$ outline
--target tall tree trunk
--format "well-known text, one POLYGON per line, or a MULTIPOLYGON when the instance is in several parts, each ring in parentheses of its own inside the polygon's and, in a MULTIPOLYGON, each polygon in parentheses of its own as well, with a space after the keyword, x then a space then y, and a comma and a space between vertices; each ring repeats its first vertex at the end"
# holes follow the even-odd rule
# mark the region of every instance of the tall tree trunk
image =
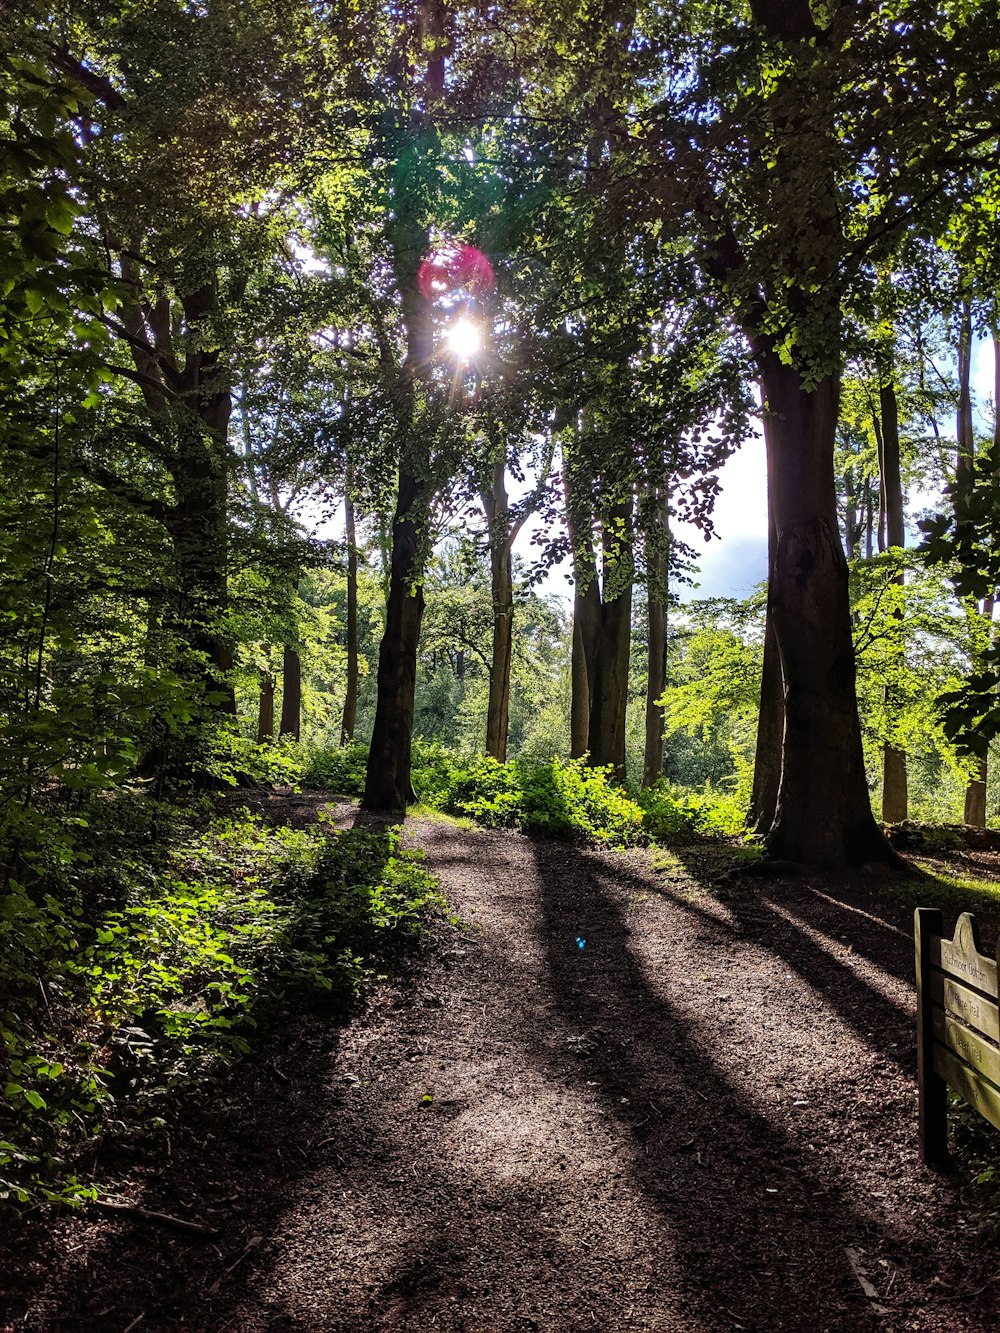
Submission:
MULTIPOLYGON (((392 176, 393 215, 387 230, 406 337, 406 356, 402 367, 390 376, 389 386, 401 442, 397 495, 391 535, 385 626, 379 652, 376 709, 362 805, 371 810, 400 814, 415 797, 411 777, 412 734, 419 639, 424 606, 423 581, 423 551, 429 523, 431 460, 422 417, 432 390, 434 347, 432 307, 419 289, 419 271, 430 241, 423 219, 426 204, 416 187, 419 177, 414 167, 421 151, 434 152, 436 137, 413 120, 390 144, 395 160, 392 176)), ((443 87, 444 48, 430 53, 422 92, 436 103, 443 87)))
POLYGON ((263 670, 260 679, 257 736, 257 744, 268 744, 273 740, 274 730, 274 708, 276 683, 273 673, 269 670, 263 670))
MULTIPOLYGON (((960 318, 958 356, 959 396, 956 419, 957 452, 956 457, 956 481, 961 482, 972 468, 975 449, 975 437, 972 407, 971 372, 973 349, 973 333, 971 301, 967 298, 962 303, 960 318)), ((986 800, 988 777, 988 759, 984 756, 976 762, 975 775, 967 784, 964 803, 964 822, 975 827, 986 827, 986 800)), ((994 599, 990 597, 984 605, 983 616, 992 621, 994 599)), ((967 613, 972 620, 979 615, 979 606, 973 601, 967 607, 967 613)))
POLYGON ((228 603, 228 460, 226 439, 231 409, 230 393, 220 390, 200 397, 196 380, 192 391, 197 413, 182 405, 175 409, 176 443, 171 472, 176 498, 164 519, 172 543, 178 594, 176 610, 177 628, 197 658, 195 672, 201 676, 208 704, 224 714, 236 715, 235 693, 230 677, 233 664, 232 643, 224 625, 228 603))
MULTIPOLYGON (((965 795, 963 822, 976 827, 986 827, 987 818, 988 758, 984 757, 977 761, 975 777, 968 784, 965 795)), ((990 329, 994 355, 994 425, 993 440, 995 448, 1000 449, 1000 334, 995 323, 990 329)), ((973 440, 971 414, 971 386, 962 390, 960 406, 959 440, 968 444, 973 440)), ((984 600, 983 615, 986 620, 993 622, 996 598, 992 596, 984 600)), ((963 367, 966 384, 971 377, 971 336, 965 341, 968 348, 963 367)), ((994 629, 994 644, 997 644, 997 635, 994 629)))
MULTIPOLYGON (((880 357, 880 398, 881 436, 880 461, 881 491, 886 519, 886 530, 889 548, 904 548, 905 532, 897 401, 894 376, 894 349, 890 346, 880 357)), ((887 744, 883 752, 882 820, 888 823, 895 823, 906 819, 908 814, 908 793, 906 757, 904 752, 887 744)), ((891 686, 886 685, 884 696, 887 713, 899 706, 891 686)), ((904 585, 902 569, 896 577, 899 584, 904 585)))
POLYGON ((292 736, 297 742, 300 738, 301 716, 301 659, 298 650, 286 644, 283 649, 282 676, 282 705, 279 732, 281 736, 292 736))
POLYGON ((633 517, 631 496, 628 502, 614 508, 602 532, 602 591, 599 626, 594 645, 589 732, 589 764, 596 766, 612 765, 617 780, 626 781, 626 751, 625 742, 631 636, 631 618, 634 565, 631 546, 633 517))
POLYGON ((857 700, 846 560, 839 539, 834 481, 833 454, 839 395, 839 378, 829 374, 809 392, 795 368, 782 364, 776 353, 756 349, 770 425, 776 543, 771 582, 771 607, 784 684, 785 720, 781 778, 774 821, 767 837, 772 855, 798 862, 834 866, 895 859, 872 815, 865 772, 857 700))
POLYGON ((480 494, 488 529, 491 575, 492 639, 486 741, 486 753, 500 762, 506 762, 509 719, 510 683, 512 659, 513 625, 513 577, 509 501, 505 481, 505 462, 501 460, 494 464, 491 487, 480 494))
POLYGON ((358 622, 358 556, 356 540, 356 525, 353 501, 349 492, 345 496, 346 537, 348 558, 347 580, 346 630, 347 642, 347 667, 345 696, 340 739, 341 746, 345 746, 353 741, 356 723, 359 677, 358 622))
POLYGON ((766 411, 762 418, 767 460, 768 544, 768 597, 766 606, 761 685, 752 793, 747 819, 748 826, 756 833, 763 835, 768 833, 774 821, 781 776, 784 721, 784 701, 780 659, 774 625, 771 596, 774 585, 774 564, 777 547, 774 512, 772 450, 770 421, 766 411))
POLYGON ((663 496, 655 488, 648 497, 647 532, 647 677, 643 774, 643 787, 652 786, 664 773, 664 720, 663 707, 659 702, 666 688, 667 662, 667 614, 669 549, 668 540, 668 511, 663 496))
POLYGON ((574 484, 572 479, 573 459, 564 446, 563 463, 567 526, 571 544, 574 590, 571 660, 571 758, 579 758, 587 754, 590 746, 590 720, 593 691, 594 657, 601 620, 601 598, 591 531, 592 515, 581 494, 582 488, 574 484))
POLYGON ((412 732, 414 711, 417 658, 424 603, 420 557, 421 531, 426 514, 425 483, 407 473, 400 474, 393 530, 385 629, 380 647, 377 677, 377 702, 363 803, 366 809, 398 813, 415 799, 411 778, 412 732))
POLYGON ((848 467, 845 472, 845 499, 844 544, 848 561, 857 558, 858 543, 860 532, 856 502, 857 498, 853 468, 848 467))

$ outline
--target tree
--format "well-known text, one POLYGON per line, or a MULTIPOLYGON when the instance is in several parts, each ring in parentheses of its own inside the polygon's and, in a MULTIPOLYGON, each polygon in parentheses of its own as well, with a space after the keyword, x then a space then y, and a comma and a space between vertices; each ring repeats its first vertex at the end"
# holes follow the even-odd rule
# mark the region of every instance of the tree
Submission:
POLYGON ((784 716, 781 781, 767 843, 773 854, 796 861, 829 865, 895 860, 871 815, 858 721, 846 562, 838 537, 833 471, 842 353, 842 306, 849 276, 860 257, 871 254, 914 215, 914 200, 933 199, 972 168, 977 147, 993 133, 983 125, 981 91, 996 87, 981 57, 990 21, 983 11, 948 15, 947 57, 942 36, 925 42, 924 9, 917 3, 891 16, 844 6, 815 18, 809 4, 754 0, 751 26, 729 26, 724 53, 707 32, 708 55, 694 54, 675 96, 655 116, 655 143, 667 166, 650 169, 660 217, 698 220, 702 265, 732 304, 752 348, 764 394, 775 539, 769 601, 783 678, 784 716))

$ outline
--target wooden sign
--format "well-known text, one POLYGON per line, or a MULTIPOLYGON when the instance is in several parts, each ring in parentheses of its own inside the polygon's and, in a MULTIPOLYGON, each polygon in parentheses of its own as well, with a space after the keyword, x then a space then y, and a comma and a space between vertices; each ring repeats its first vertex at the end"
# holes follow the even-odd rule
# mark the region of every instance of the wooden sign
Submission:
POLYGON ((939 1168, 947 1165, 947 1088, 958 1093, 996 1127, 1000 1129, 1000 1015, 997 960, 983 954, 974 917, 967 912, 960 916, 952 940, 942 937, 942 916, 938 909, 917 908, 914 922, 917 990, 917 1038, 920 1154, 925 1164, 939 1168))

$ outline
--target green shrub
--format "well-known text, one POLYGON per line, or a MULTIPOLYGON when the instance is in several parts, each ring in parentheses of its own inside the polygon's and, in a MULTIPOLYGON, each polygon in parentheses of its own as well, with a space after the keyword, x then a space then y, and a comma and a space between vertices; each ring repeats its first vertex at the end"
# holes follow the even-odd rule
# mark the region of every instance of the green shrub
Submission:
POLYGON ((652 839, 658 841, 665 840, 694 831, 694 822, 692 813, 686 805, 684 797, 676 797, 669 783, 661 779, 651 787, 638 790, 636 800, 643 813, 643 826, 652 839))
MULTIPOLYGON (((712 791, 683 793, 664 780, 632 794, 615 783, 610 768, 592 768, 583 760, 540 760, 524 756, 505 764, 487 756, 465 756, 441 744, 414 739, 412 755, 412 783, 419 801, 428 808, 470 817, 489 827, 514 827, 555 837, 579 837, 606 844, 626 846, 698 833, 714 836, 735 836, 745 831, 744 809, 733 794, 712 791)), ((362 746, 315 751, 302 780, 308 785, 357 795, 363 792, 367 752, 362 746)))
POLYGON ((302 786, 352 796, 362 796, 365 787, 368 747, 357 743, 342 747, 319 747, 308 753, 301 777, 302 786))
POLYGON ((589 768, 583 759, 564 761, 556 759, 545 763, 517 763, 523 792, 523 825, 527 830, 560 837, 581 836, 606 844, 631 845, 645 841, 642 825, 642 811, 624 790, 614 784, 610 768, 589 768))
POLYGON ((710 788, 701 792, 679 791, 663 779, 651 787, 639 791, 635 797, 643 812, 644 826, 653 840, 665 840, 688 832, 718 837, 731 837, 746 833, 746 812, 743 803, 733 794, 714 791, 710 788))

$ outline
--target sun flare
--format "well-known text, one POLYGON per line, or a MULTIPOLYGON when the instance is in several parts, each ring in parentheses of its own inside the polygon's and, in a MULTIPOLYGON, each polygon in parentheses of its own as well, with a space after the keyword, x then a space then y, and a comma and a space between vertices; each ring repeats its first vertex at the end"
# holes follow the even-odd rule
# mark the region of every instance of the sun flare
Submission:
POLYGON ((482 334, 478 326, 468 319, 463 318, 457 321, 448 329, 445 338, 449 351, 456 357, 462 360, 468 360, 475 356, 482 348, 482 334))

